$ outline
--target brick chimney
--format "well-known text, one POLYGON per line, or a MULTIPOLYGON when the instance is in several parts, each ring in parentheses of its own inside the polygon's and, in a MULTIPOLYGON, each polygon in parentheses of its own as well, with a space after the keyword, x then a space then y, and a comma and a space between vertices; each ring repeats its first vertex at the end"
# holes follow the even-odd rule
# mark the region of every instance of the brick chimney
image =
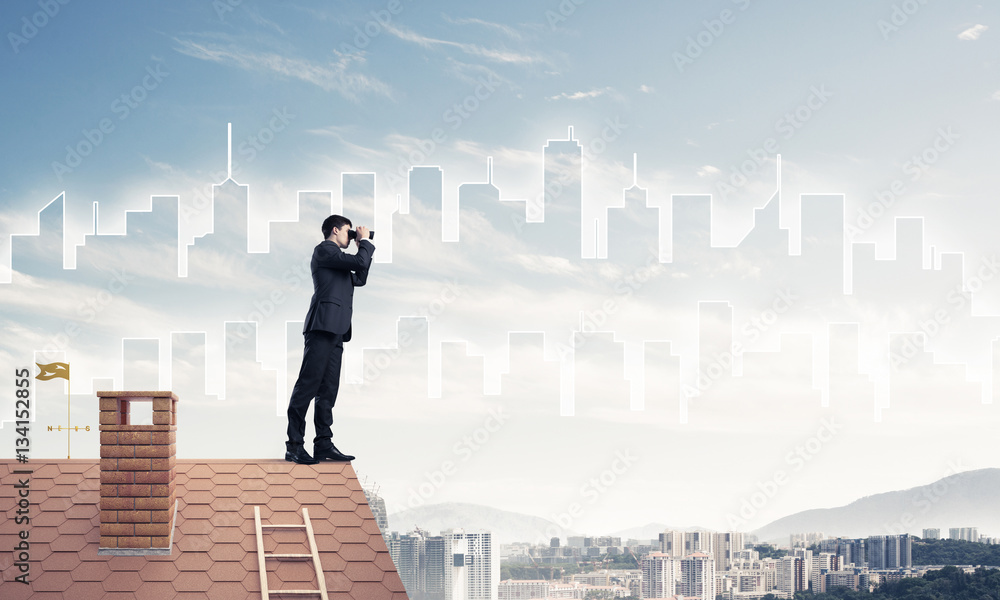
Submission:
POLYGON ((101 485, 99 554, 170 554, 176 501, 175 495, 177 408, 178 397, 170 391, 99 391, 100 415, 100 475, 101 485), (131 404, 137 402, 152 402, 153 425, 134 425, 130 423, 131 404))

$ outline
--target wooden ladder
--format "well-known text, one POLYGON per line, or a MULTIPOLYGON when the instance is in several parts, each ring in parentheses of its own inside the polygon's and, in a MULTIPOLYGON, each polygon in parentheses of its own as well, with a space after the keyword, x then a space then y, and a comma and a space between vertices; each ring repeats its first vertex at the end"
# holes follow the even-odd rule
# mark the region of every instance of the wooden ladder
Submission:
POLYGON ((325 583, 325 577, 323 572, 313 531, 307 508, 302 507, 303 525, 290 524, 262 525, 259 506, 254 506, 254 512, 261 591, 263 600, 269 600, 269 594, 282 595, 318 595, 324 600, 329 600, 325 583), (266 559, 312 560, 316 573, 319 589, 315 590, 295 590, 291 589, 269 590, 267 580, 266 559), (305 529, 310 550, 310 554, 265 554, 263 543, 263 528, 278 529, 305 529))

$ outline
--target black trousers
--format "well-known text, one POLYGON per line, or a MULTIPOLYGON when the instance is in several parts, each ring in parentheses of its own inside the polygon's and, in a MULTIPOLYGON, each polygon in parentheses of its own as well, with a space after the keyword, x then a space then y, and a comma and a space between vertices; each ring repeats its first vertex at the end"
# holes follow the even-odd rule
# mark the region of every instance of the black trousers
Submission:
POLYGON ((304 444, 305 426, 305 417, 310 403, 315 397, 314 420, 316 436, 314 440, 314 449, 328 449, 332 443, 332 435, 331 428, 333 420, 332 410, 336 401, 340 382, 343 347, 343 335, 322 331, 309 331, 304 334, 304 355, 298 378, 292 392, 287 411, 288 422, 286 448, 291 450, 304 444))

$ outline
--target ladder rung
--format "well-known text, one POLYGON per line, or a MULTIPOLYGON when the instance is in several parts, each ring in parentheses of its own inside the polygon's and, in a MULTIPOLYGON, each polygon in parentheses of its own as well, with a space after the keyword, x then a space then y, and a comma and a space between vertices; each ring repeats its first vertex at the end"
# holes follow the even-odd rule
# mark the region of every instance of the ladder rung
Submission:
POLYGON ((262 524, 262 528, 297 528, 304 529, 306 525, 302 524, 262 524))
POLYGON ((268 594, 293 594, 302 595, 309 594, 307 595, 321 594, 320 590, 268 590, 268 594))
POLYGON ((301 559, 311 559, 313 554, 275 554, 265 554, 264 557, 266 559, 270 558, 301 559))

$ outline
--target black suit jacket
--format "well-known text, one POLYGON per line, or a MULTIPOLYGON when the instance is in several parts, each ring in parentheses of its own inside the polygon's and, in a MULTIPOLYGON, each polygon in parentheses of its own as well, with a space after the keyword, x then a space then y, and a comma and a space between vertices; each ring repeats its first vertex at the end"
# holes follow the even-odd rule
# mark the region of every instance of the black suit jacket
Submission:
POLYGON ((365 285, 375 246, 368 240, 361 240, 357 254, 347 254, 335 243, 326 239, 315 247, 311 261, 311 270, 314 287, 314 291, 305 320, 303 332, 318 330, 344 335, 344 341, 351 340, 351 320, 353 308, 353 288, 365 285))

